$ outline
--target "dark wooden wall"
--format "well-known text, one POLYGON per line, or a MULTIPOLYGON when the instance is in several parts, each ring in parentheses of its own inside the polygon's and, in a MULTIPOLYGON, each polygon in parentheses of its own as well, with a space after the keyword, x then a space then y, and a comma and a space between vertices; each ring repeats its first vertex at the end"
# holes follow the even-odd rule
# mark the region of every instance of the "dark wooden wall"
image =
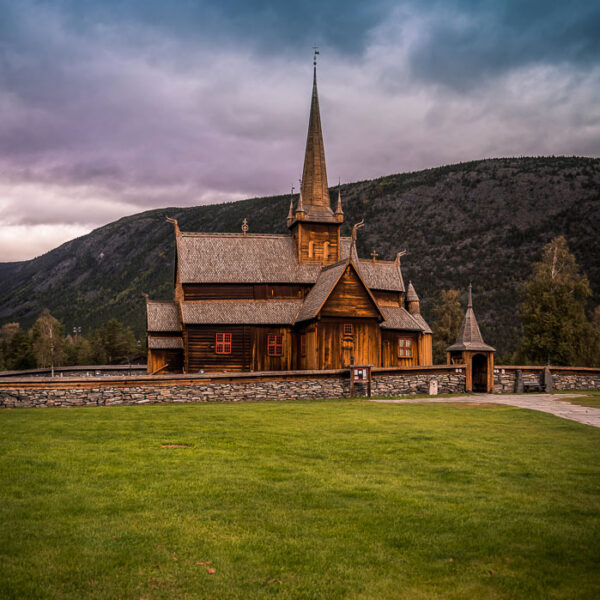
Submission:
POLYGON ((303 298, 311 286, 290 284, 185 284, 183 287, 184 300, 188 301, 205 300, 250 299, 303 298))
POLYGON ((250 370, 252 357, 252 337, 250 328, 243 326, 212 326, 189 326, 185 328, 187 334, 185 342, 187 349, 187 361, 186 370, 190 373, 194 373, 200 370, 211 371, 241 371, 250 370), (216 354, 216 337, 216 333, 232 333, 231 354, 216 354))
POLYGON ((295 356, 293 350, 295 339, 290 327, 236 326, 192 326, 186 327, 186 342, 188 350, 187 372, 194 373, 201 369, 205 371, 244 371, 257 370, 261 371, 282 370, 290 370, 297 367, 294 362, 295 356), (232 337, 231 354, 216 354, 216 333, 231 333, 232 337), (282 356, 268 356, 268 335, 282 335, 282 356))

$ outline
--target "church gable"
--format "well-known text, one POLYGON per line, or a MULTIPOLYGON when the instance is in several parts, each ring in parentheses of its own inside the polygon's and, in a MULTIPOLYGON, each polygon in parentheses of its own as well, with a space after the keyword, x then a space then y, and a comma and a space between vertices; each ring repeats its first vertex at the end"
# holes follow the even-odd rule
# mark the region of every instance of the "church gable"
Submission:
POLYGON ((331 317, 360 317, 381 319, 381 313, 376 304, 372 296, 358 275, 352 263, 348 263, 337 283, 329 295, 320 312, 320 316, 331 317))

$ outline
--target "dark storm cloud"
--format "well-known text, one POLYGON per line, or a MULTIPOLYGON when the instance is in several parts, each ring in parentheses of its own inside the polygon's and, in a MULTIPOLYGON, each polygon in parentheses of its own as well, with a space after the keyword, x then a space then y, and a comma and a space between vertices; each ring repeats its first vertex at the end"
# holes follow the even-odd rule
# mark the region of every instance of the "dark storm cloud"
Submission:
POLYGON ((600 3, 588 0, 563 1, 547 0, 495 0, 484 2, 433 2, 419 13, 428 22, 424 33, 411 48, 409 59, 412 75, 423 80, 440 83, 459 90, 468 90, 481 84, 482 80, 498 76, 512 69, 538 64, 566 64, 578 68, 600 64, 600 3))
POLYGON ((152 207, 208 203, 286 192, 301 173, 312 71, 311 46, 317 42, 322 48, 320 97, 330 178, 350 181, 482 157, 516 154, 600 154, 598 3, 425 1, 417 2, 370 1, 288 2, 245 1, 167 2, 163 0, 0 0, 0 261, 31 256, 27 239, 43 240, 47 248, 102 223, 152 207))

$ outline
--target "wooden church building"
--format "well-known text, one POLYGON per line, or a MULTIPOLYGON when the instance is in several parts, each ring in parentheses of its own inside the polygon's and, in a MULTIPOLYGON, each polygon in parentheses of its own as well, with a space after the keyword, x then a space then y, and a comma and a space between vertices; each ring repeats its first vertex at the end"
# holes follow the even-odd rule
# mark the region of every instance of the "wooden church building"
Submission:
POLYGON ((339 235, 344 216, 339 190, 334 212, 329 195, 317 87, 315 65, 308 132, 300 193, 295 208, 292 200, 287 218, 288 235, 250 234, 246 222, 239 233, 182 233, 174 220, 176 252, 174 301, 170 302, 147 301, 148 372, 264 371, 344 368, 352 364, 380 366, 432 365, 432 332, 420 313, 419 299, 411 283, 406 287, 401 273, 400 252, 393 261, 359 258, 356 248, 357 231, 361 224, 355 224, 350 238, 339 235))

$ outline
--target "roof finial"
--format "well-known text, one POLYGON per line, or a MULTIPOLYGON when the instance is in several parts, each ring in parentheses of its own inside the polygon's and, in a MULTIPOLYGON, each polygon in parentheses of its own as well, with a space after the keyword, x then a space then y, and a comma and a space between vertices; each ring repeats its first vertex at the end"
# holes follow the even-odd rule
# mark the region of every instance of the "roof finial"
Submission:
POLYGON ((243 221, 241 228, 244 236, 246 236, 247 232, 248 232, 249 228, 248 222, 246 218, 244 218, 243 221))
POLYGON ((167 216, 165 216, 166 221, 174 225, 175 234, 178 235, 180 232, 177 219, 171 218, 167 216))
POLYGON ((377 256, 379 256, 377 252, 374 249, 371 253, 372 260, 373 264, 375 264, 377 256))
POLYGON ((319 48, 316 44, 315 46, 313 46, 314 55, 313 56, 313 65, 316 70, 317 60, 317 55, 320 55, 319 48))
POLYGON ((468 308, 472 308, 473 305, 472 300, 472 285, 470 281, 468 288, 468 308))
POLYGON ((364 226, 364 217, 362 220, 354 225, 352 229, 352 242, 355 243, 357 238, 357 233, 358 229, 364 226))

